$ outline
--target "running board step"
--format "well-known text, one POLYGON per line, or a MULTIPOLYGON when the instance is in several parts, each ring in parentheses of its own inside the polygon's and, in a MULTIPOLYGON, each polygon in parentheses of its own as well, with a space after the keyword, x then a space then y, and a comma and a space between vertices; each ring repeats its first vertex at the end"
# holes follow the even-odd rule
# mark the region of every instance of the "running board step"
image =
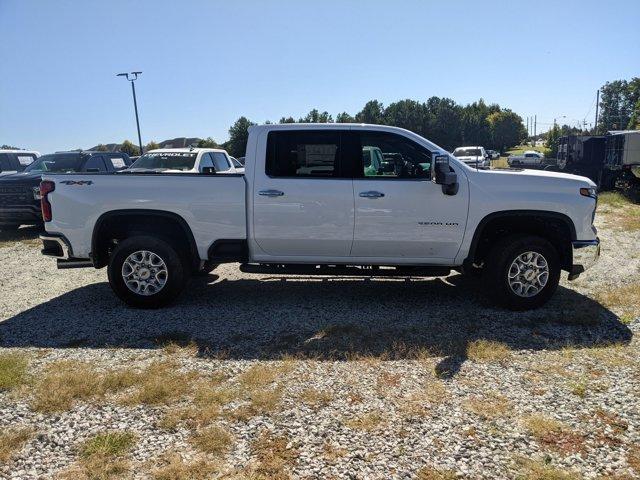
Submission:
POLYGON ((82 268, 95 267, 92 261, 88 259, 76 259, 73 258, 69 259, 57 259, 57 269, 63 269, 82 268))
POLYGON ((390 267, 366 266, 322 265, 284 264, 245 264, 240 264, 240 271, 251 274, 302 275, 324 275, 347 276, 395 277, 400 276, 432 277, 445 276, 449 275, 451 270, 449 267, 430 266, 428 267, 412 267, 406 266, 390 267))

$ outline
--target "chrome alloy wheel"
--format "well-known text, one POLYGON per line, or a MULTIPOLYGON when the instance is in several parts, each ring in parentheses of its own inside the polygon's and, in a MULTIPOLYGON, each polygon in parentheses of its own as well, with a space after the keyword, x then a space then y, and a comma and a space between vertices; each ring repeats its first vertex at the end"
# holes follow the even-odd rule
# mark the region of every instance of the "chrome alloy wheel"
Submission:
POLYGON ((549 278, 549 268, 547 260, 539 253, 533 251, 529 251, 519 255, 512 263, 508 272, 508 279, 511 290, 518 296, 530 298, 538 294, 545 286, 549 278))
POLYGON ((123 263, 121 273, 126 286, 133 292, 139 295, 148 296, 158 293, 165 286, 168 277, 168 273, 166 265, 163 259, 159 256, 151 251, 141 250, 130 254, 123 263))

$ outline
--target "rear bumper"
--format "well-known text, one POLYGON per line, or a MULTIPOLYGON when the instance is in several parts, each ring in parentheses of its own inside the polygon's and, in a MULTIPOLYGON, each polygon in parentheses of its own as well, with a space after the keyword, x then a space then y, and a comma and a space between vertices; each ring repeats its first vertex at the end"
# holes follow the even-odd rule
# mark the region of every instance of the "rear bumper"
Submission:
POLYGON ((61 269, 78 268, 93 267, 94 265, 91 259, 79 258, 73 257, 73 253, 67 238, 60 234, 44 234, 39 237, 43 243, 43 247, 41 251, 43 255, 49 256, 57 259, 57 268, 61 269))
POLYGON ((573 264, 568 279, 573 280, 586 270, 593 266, 599 258, 600 254, 600 242, 598 237, 594 240, 590 241, 576 241, 572 242, 573 264))

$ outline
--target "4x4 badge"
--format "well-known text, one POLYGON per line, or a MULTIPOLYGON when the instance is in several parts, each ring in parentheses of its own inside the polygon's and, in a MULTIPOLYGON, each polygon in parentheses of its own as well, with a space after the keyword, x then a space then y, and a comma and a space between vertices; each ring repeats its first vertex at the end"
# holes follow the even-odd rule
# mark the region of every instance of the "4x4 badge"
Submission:
POLYGON ((71 180, 66 180, 59 183, 61 183, 67 185, 90 185, 94 183, 90 180, 81 180, 77 181, 71 180))

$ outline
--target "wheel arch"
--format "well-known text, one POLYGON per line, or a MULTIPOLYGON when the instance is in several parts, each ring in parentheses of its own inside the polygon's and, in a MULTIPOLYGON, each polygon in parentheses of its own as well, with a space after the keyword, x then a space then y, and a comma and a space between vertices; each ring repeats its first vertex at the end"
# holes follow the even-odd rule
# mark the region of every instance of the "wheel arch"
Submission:
POLYGON ((168 237, 176 243, 184 242, 187 248, 188 259, 194 268, 199 268, 200 260, 193 232, 184 218, 176 213, 161 210, 147 209, 121 209, 103 213, 96 221, 93 229, 91 243, 91 258, 96 268, 100 268, 106 266, 109 260, 109 242, 112 236, 126 238, 132 233, 139 233, 158 234, 168 237), (108 232, 112 232, 113 235, 104 236, 108 232))
POLYGON ((576 230, 573 221, 565 214, 558 212, 539 210, 505 210, 491 213, 485 216, 479 223, 474 232, 467 257, 464 261, 465 267, 470 267, 475 263, 484 259, 490 248, 493 240, 503 234, 518 233, 525 233, 540 236, 550 241, 558 251, 563 269, 571 269, 572 259, 571 241, 576 240, 576 230))

